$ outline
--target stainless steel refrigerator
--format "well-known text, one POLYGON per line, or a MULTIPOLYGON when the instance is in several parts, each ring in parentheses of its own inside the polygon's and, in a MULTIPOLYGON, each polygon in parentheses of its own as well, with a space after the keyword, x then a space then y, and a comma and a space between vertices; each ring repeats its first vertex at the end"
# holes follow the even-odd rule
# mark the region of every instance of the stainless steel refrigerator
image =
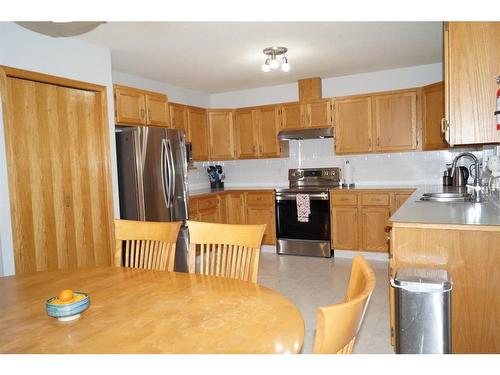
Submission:
POLYGON ((120 209, 121 219, 155 221, 183 221, 176 246, 175 265, 175 271, 188 272, 187 262, 188 232, 185 223, 188 217, 188 193, 186 145, 184 133, 180 131, 156 127, 117 127, 116 134, 116 140, 120 209))

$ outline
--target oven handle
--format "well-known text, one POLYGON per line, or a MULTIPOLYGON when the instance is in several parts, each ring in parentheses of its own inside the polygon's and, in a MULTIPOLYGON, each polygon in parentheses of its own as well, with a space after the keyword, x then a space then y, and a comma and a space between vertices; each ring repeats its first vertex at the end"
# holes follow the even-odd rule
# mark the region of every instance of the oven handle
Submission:
MULTIPOLYGON (((278 201, 291 200, 296 200, 296 194, 283 194, 277 193, 275 198, 277 202, 278 201)), ((311 200, 329 200, 329 194, 327 193, 316 193, 314 194, 309 194, 310 201, 311 200)))

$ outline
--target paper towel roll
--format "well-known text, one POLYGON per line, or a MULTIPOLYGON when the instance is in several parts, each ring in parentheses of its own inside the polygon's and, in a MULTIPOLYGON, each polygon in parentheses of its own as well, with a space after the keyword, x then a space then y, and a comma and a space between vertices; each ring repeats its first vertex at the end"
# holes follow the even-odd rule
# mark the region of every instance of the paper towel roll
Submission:
POLYGON ((352 184, 353 182, 352 174, 352 170, 350 162, 347 160, 345 163, 343 170, 344 183, 348 185, 352 184))

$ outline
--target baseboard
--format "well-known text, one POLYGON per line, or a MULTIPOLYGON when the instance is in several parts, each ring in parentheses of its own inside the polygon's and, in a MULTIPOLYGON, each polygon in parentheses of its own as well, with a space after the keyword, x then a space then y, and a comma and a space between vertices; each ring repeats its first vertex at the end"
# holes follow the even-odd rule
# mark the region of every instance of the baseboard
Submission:
MULTIPOLYGON (((339 250, 334 250, 334 257, 343 258, 352 258, 356 255, 363 255, 364 258, 368 260, 379 261, 384 261, 388 262, 388 253, 366 252, 361 251, 339 250)), ((272 253, 276 254, 276 246, 272 245, 261 245, 261 253, 272 253)))

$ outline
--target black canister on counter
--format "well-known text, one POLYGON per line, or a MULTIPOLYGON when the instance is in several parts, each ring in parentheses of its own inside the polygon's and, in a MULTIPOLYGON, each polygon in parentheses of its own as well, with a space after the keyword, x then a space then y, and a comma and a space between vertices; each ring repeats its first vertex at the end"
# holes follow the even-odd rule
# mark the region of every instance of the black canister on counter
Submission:
POLYGON ((453 184, 453 180, 451 176, 451 168, 446 170, 445 170, 443 174, 443 186, 450 186, 453 184))

